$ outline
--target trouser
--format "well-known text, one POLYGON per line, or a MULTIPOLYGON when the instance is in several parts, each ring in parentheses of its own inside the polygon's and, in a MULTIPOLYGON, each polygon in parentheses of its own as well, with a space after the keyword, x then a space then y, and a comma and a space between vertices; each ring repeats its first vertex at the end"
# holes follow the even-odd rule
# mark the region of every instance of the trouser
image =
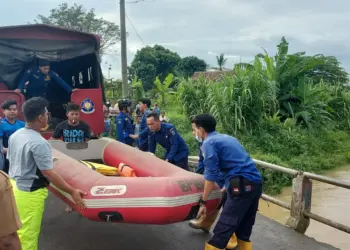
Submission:
POLYGON ((185 170, 188 170, 189 172, 188 161, 188 157, 183 157, 185 158, 178 160, 180 161, 173 161, 169 163, 171 163, 185 170))
POLYGON ((140 150, 144 152, 148 152, 148 143, 143 143, 145 144, 140 144, 139 147, 140 150))
POLYGON ((46 188, 42 188, 32 192, 27 192, 19 190, 16 186, 15 181, 11 180, 12 184, 14 188, 14 195, 16 200, 17 206, 22 224, 22 228, 18 232, 19 237, 22 245, 22 250, 38 250, 38 241, 41 228, 41 223, 45 205, 45 201, 48 195, 48 192, 46 188))
POLYGON ((227 199, 224 203, 223 209, 219 219, 213 231, 214 235, 207 243, 219 249, 225 249, 232 235, 235 233, 238 239, 249 242, 255 220, 261 194, 262 194, 262 184, 245 184, 240 187, 234 186, 230 184, 227 195, 227 199), (240 194, 236 193, 238 187, 240 194))

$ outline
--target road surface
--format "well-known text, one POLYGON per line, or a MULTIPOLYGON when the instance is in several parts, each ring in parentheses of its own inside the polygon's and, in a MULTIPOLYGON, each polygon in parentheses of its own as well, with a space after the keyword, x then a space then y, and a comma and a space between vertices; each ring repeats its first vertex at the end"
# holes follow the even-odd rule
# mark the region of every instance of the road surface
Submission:
MULTIPOLYGON (((92 222, 80 216, 76 213, 68 214, 64 212, 65 204, 51 194, 50 193, 47 203, 42 226, 42 232, 40 236, 39 245, 39 250, 113 250, 117 249, 128 250, 142 249, 149 250, 204 250, 204 243, 210 235, 192 229, 187 226, 187 222, 164 226, 134 225, 112 224, 92 222)), ((265 217, 258 215, 252 238, 254 250, 293 250, 331 250, 338 249, 329 245, 317 242, 313 239, 297 233, 292 230, 265 217)))

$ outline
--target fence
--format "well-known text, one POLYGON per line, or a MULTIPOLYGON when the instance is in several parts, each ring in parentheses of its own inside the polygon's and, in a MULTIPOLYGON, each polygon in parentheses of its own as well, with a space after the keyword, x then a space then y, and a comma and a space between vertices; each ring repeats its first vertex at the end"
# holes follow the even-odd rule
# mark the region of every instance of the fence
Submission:
MULTIPOLYGON (((290 210, 290 216, 287 221, 286 225, 301 233, 305 233, 310 223, 310 219, 312 219, 332 227, 350 234, 350 227, 315 214, 311 212, 312 182, 311 180, 315 180, 348 189, 350 189, 350 183, 307 172, 303 172, 258 160, 253 159, 258 167, 271 169, 276 171, 283 172, 293 177, 292 192, 292 199, 290 204, 275 198, 266 194, 262 194, 262 199, 268 201, 284 208, 290 210)), ((189 165, 193 168, 197 166, 198 161, 198 157, 194 156, 189 156, 189 165)), ((345 215, 348 211, 343 211, 345 215)))

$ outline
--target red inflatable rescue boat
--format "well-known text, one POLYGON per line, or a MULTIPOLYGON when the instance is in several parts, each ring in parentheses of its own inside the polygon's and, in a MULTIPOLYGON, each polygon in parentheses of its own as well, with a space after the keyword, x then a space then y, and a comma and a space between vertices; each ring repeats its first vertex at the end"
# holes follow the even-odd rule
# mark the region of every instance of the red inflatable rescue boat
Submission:
MULTIPOLYGON (((87 208, 83 210, 79 209, 73 201, 71 196, 51 184, 49 188, 55 195, 71 206, 84 217, 93 221, 101 221, 125 223, 150 224, 167 224, 179 222, 191 219, 195 216, 198 210, 198 202, 204 188, 204 179, 201 175, 183 170, 150 154, 108 138, 103 138, 96 140, 92 140, 87 143, 66 143, 56 140, 49 141, 53 148, 54 162, 54 169, 71 185, 88 193, 84 198, 87 208), (134 172, 132 177, 112 176, 106 176, 94 171, 93 165, 90 169, 85 161, 101 163, 117 168, 122 171, 122 166, 129 166, 134 172)), ((216 209, 221 200, 221 190, 217 186, 209 198, 207 204, 208 214, 216 209)))

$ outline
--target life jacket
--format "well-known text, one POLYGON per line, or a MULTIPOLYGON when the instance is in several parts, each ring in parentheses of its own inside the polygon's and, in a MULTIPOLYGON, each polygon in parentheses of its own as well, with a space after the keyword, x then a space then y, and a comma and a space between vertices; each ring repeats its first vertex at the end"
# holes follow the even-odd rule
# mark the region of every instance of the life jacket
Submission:
POLYGON ((120 163, 118 167, 119 173, 121 177, 137 177, 137 176, 134 170, 129 166, 124 163, 120 163))
POLYGON ((81 163, 95 171, 103 175, 108 176, 119 176, 119 169, 114 167, 112 167, 102 164, 86 161, 80 161, 81 163))

